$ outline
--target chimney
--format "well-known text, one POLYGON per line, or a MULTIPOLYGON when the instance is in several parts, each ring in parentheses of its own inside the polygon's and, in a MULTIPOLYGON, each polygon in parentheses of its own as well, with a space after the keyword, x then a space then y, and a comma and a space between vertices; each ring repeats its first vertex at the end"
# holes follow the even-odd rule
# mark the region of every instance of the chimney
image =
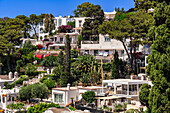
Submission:
POLYGON ((13 73, 11 72, 9 72, 9 79, 13 78, 13 73))
POLYGON ((67 86, 67 90, 70 90, 70 84, 68 82, 67 86))

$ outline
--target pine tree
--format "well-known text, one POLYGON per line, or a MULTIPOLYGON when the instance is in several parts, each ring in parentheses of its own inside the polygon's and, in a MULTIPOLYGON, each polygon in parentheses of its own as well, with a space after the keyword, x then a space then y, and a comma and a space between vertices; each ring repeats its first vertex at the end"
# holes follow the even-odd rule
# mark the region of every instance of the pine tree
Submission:
POLYGON ((149 95, 149 104, 152 113, 168 113, 170 110, 170 69, 170 37, 169 27, 170 29, 170 20, 169 22, 170 16, 170 5, 168 5, 164 2, 157 5, 157 9, 156 7, 153 15, 154 17, 154 25, 151 29, 150 31, 152 35, 153 39, 153 43, 151 48, 152 50, 152 52, 150 56, 149 54, 148 61, 149 65, 147 67, 147 73, 149 74, 153 84, 153 86, 149 95))
POLYGON ((55 26, 54 19, 55 17, 51 14, 46 14, 45 17, 45 23, 44 21, 45 25, 44 23, 45 29, 44 31, 47 33, 49 33, 49 35, 52 35, 52 30, 55 30, 55 26))

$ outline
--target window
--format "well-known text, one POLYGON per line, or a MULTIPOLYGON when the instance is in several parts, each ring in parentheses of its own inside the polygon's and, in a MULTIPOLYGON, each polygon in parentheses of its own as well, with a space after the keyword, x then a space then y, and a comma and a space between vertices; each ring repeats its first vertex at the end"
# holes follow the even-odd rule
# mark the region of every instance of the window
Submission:
POLYGON ((105 36, 105 42, 110 42, 112 40, 110 38, 105 36))
POLYGON ((59 19, 59 26, 63 25, 62 24, 62 19, 59 19))
POLYGON ((54 102, 58 103, 62 103, 63 101, 63 94, 54 94, 54 102))
POLYGON ((57 19, 54 20, 56 27, 57 25, 57 19))
POLYGON ((63 38, 60 38, 60 42, 63 42, 63 38))
POLYGON ((82 20, 79 20, 79 27, 82 27, 82 20))
POLYGON ((43 28, 40 28, 40 33, 43 33, 43 28))

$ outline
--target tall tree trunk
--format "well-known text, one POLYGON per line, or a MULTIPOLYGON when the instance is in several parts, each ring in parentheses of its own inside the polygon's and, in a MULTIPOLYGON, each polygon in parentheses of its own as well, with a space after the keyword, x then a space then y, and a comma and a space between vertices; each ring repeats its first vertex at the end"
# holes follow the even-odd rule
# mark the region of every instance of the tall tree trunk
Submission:
POLYGON ((133 51, 133 45, 132 38, 130 38, 131 42, 130 40, 130 54, 131 58, 130 63, 132 71, 134 71, 133 68, 133 54, 132 49, 133 51))
POLYGON ((136 60, 135 54, 136 52, 136 42, 134 45, 134 54, 133 52, 134 60, 134 74, 137 74, 137 66, 136 63, 137 65, 136 60))
POLYGON ((126 52, 128 56, 129 62, 131 59, 126 46, 124 42, 122 41, 121 41, 126 52))
POLYGON ((36 31, 36 27, 38 26, 33 27, 32 25, 36 38, 38 38, 36 31))

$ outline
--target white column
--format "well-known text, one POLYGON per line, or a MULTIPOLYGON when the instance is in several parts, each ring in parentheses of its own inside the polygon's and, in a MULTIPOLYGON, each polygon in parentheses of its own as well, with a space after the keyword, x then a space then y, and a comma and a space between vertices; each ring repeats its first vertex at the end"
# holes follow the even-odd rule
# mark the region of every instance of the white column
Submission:
POLYGON ((116 83, 114 83, 114 94, 116 94, 116 83))
POLYGON ((129 84, 127 84, 127 95, 129 95, 129 84))

